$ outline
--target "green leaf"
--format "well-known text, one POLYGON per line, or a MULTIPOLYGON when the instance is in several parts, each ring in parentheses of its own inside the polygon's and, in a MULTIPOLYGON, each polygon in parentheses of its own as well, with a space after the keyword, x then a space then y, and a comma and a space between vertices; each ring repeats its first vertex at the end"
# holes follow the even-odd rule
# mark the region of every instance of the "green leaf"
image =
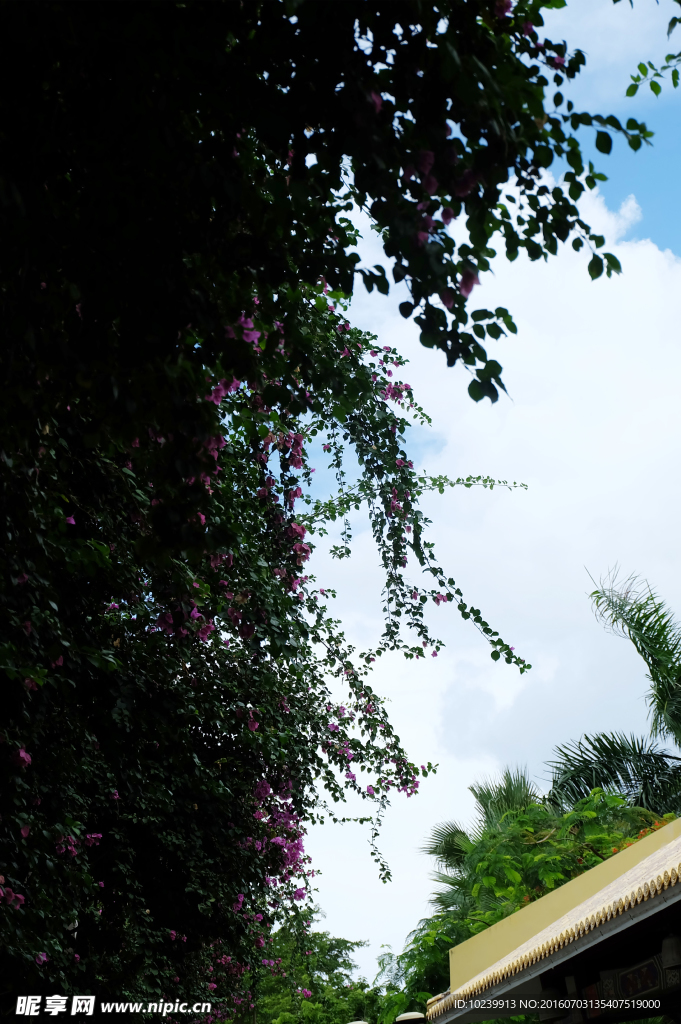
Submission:
POLYGON ((594 254, 588 265, 588 271, 593 281, 594 280, 601 276, 603 272, 603 261, 601 257, 595 254, 594 254))
POLYGON ((626 96, 631 97, 637 93, 638 89, 638 84, 633 83, 626 89, 626 96))
POLYGON ((410 317, 412 313, 414 308, 414 304, 408 301, 404 301, 399 304, 399 311, 401 315, 406 318, 410 317))
POLYGON ((660 83, 654 79, 649 82, 651 91, 657 96, 659 96, 662 90, 660 83))
POLYGON ((603 253, 607 267, 607 276, 609 277, 613 273, 621 273, 622 268, 619 259, 614 254, 608 253, 603 253))
POLYGON ((547 168, 553 163, 553 150, 547 146, 538 146, 534 152, 534 162, 538 167, 547 168))
POLYGON ((596 148, 601 152, 608 155, 612 149, 612 139, 608 132, 598 131, 596 135, 596 148))
POLYGON ((474 379, 469 383, 468 390, 469 396, 476 402, 481 401, 485 396, 485 392, 480 382, 474 379))

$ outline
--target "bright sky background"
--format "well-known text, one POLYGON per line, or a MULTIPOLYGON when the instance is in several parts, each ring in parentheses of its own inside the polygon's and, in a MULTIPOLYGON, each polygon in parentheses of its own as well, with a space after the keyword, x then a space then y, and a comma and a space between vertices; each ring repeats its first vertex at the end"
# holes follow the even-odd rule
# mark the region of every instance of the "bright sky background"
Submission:
MULTIPOLYGON (((616 140, 613 155, 596 159, 610 180, 583 204, 584 219, 602 230, 625 269, 620 279, 589 281, 585 257, 566 249, 547 264, 498 262, 473 295, 477 306, 507 305, 519 326, 518 336, 495 344, 510 395, 494 406, 469 400, 465 370, 447 370, 442 355, 419 347, 416 329, 396 312, 400 296, 357 295, 350 314, 353 324, 377 334, 381 344, 396 344, 411 361, 405 377, 434 420, 431 432, 413 431, 416 467, 453 476, 482 473, 527 483, 529 491, 457 490, 425 501, 440 563, 490 622, 534 666, 529 675, 491 661, 485 641, 448 606, 432 609, 432 621, 447 645, 440 657, 415 664, 395 658, 376 667, 374 687, 389 698, 391 717, 413 760, 439 762, 439 773, 424 782, 418 798, 395 797, 380 842, 393 870, 394 882, 382 886, 369 855, 366 829, 352 825, 315 827, 306 842, 320 875, 318 900, 327 917, 321 926, 338 936, 371 942, 358 957, 361 973, 372 980, 381 944, 400 950, 408 933, 428 911, 431 863, 418 851, 427 833, 439 820, 469 820, 474 802, 466 789, 473 781, 506 765, 525 764, 541 785, 547 780, 544 764, 555 745, 597 730, 646 731, 645 667, 627 642, 607 634, 593 617, 587 595, 596 579, 614 566, 644 575, 681 616, 681 563, 677 542, 681 493, 679 478, 681 347, 681 208, 678 202, 681 95, 667 82, 658 100, 647 89, 632 100, 623 95, 639 60, 660 61, 668 50, 681 48, 681 29, 667 42, 666 25, 679 8, 669 0, 636 0, 634 8, 607 0, 569 0, 567 9, 552 13, 545 34, 586 51, 587 71, 567 95, 581 108, 645 120, 656 133, 654 145, 636 154, 616 140)), ((380 571, 370 535, 358 520, 350 562, 334 562, 319 549, 311 563, 320 585, 338 587, 337 607, 351 639, 360 645, 375 642, 380 630, 380 571)), ((366 260, 379 261, 375 238, 366 239, 366 260)))

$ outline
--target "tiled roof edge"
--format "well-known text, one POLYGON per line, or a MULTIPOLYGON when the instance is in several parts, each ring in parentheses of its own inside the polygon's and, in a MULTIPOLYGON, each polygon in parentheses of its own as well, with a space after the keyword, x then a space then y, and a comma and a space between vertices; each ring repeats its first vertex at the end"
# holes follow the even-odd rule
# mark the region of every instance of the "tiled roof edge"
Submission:
POLYGON ((569 944, 578 940, 607 921, 622 914, 630 908, 655 896, 681 880, 681 863, 634 890, 624 894, 594 914, 536 947, 516 960, 512 960, 498 970, 492 970, 480 975, 464 986, 435 1000, 427 1009, 427 1019, 432 1020, 446 1011, 458 1000, 474 998, 493 986, 499 984, 569 944))

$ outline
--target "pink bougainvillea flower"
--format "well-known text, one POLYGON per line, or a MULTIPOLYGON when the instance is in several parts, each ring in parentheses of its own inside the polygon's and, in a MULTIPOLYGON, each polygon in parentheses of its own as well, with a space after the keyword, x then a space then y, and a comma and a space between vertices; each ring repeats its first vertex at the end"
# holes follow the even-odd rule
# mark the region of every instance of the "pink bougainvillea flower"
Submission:
POLYGON ((68 516, 70 517, 66 517, 65 522, 72 525, 75 525, 75 520, 73 516, 68 516))
POLYGON ((463 197, 469 194, 474 188, 478 180, 478 175, 472 169, 468 168, 463 171, 463 173, 454 188, 454 194, 458 197, 463 197))
POLYGON ((30 832, 30 826, 26 825, 21 827, 20 831, 23 838, 27 838, 30 832))
POLYGON ((495 12, 498 17, 503 17, 507 16, 510 12, 512 8, 512 0, 497 0, 495 7, 495 12))
POLYGON ((31 755, 27 753, 22 746, 13 756, 13 761, 20 767, 24 768, 31 764, 32 760, 31 755))
POLYGON ((26 573, 22 573, 17 577, 16 582, 17 584, 21 585, 27 582, 29 577, 26 573))
POLYGON ((377 115, 381 110, 383 101, 380 95, 374 91, 372 91, 369 96, 369 100, 373 105, 377 115))
POLYGON ((116 801, 120 799, 120 797, 117 790, 115 790, 110 794, 110 799, 116 801))
POLYGON ((424 176, 422 183, 425 190, 429 195, 433 195, 437 191, 439 183, 437 179, 433 175, 429 174, 424 176))
POLYGON ((213 991, 217 988, 217 984, 214 982, 209 982, 208 985, 209 990, 213 991))
POLYGON ((77 964, 80 960, 80 956, 76 953, 74 953, 74 959, 76 962, 77 964))
POLYGON ((38 966, 42 966, 49 959, 46 953, 43 952, 36 955, 35 961, 38 966))
POLYGON ((558 55, 553 57, 553 62, 554 66, 558 66, 560 67, 565 66, 566 61, 564 57, 558 55))
POLYGON ((51 663, 51 668, 57 667, 61 667, 63 664, 63 657, 61 654, 55 661, 51 663))
POLYGON ((441 214, 443 223, 447 226, 454 219, 454 215, 453 210, 449 207, 444 207, 441 214))
POLYGON ((479 278, 476 272, 471 269, 467 269, 462 272, 459 289, 464 298, 469 298, 474 286, 480 284, 479 278))
POLYGON ((368 795, 372 796, 375 795, 375 791, 373 787, 369 785, 368 787, 367 785, 367 791, 368 795))
POLYGON ((302 901, 305 897, 306 893, 305 889, 301 888, 297 888, 293 895, 293 899, 297 901, 302 901))
POLYGON ((455 294, 454 290, 450 288, 445 288, 440 294, 440 299, 447 309, 452 309, 455 301, 455 294))
POLYGON ((38 688, 35 680, 29 677, 24 679, 24 686, 29 690, 37 690, 38 688))
POLYGON ((435 157, 434 152, 425 150, 422 150, 418 152, 416 160, 416 166, 419 172, 423 175, 428 175, 434 163, 435 157))
POLYGON ((254 794, 257 800, 264 800, 272 791, 270 786, 264 778, 258 782, 255 788, 254 794))
POLYGON ((256 731, 260 724, 252 719, 250 719, 247 724, 250 731, 256 731))
POLYGON ((171 941, 173 941, 176 939, 177 935, 176 931, 172 930, 169 933, 171 941))

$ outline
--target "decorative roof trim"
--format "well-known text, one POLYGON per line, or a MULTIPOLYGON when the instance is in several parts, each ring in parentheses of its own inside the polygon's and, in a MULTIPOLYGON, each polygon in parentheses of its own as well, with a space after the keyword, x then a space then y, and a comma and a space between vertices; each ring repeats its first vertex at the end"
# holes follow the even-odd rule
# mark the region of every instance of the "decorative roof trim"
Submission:
MULTIPOLYGON (((623 891, 600 909, 550 937, 515 958, 513 953, 454 991, 428 1001, 427 1018, 432 1020, 449 1010, 457 1001, 474 998, 490 988, 501 983, 555 952, 576 941, 602 925, 633 907, 652 898, 681 881, 681 861, 634 889, 623 891)), ((625 883, 627 876, 644 867, 646 861, 624 874, 618 882, 625 883)), ((616 881, 604 889, 610 889, 617 885, 616 881)), ((649 859, 657 859, 654 853, 649 859)))

